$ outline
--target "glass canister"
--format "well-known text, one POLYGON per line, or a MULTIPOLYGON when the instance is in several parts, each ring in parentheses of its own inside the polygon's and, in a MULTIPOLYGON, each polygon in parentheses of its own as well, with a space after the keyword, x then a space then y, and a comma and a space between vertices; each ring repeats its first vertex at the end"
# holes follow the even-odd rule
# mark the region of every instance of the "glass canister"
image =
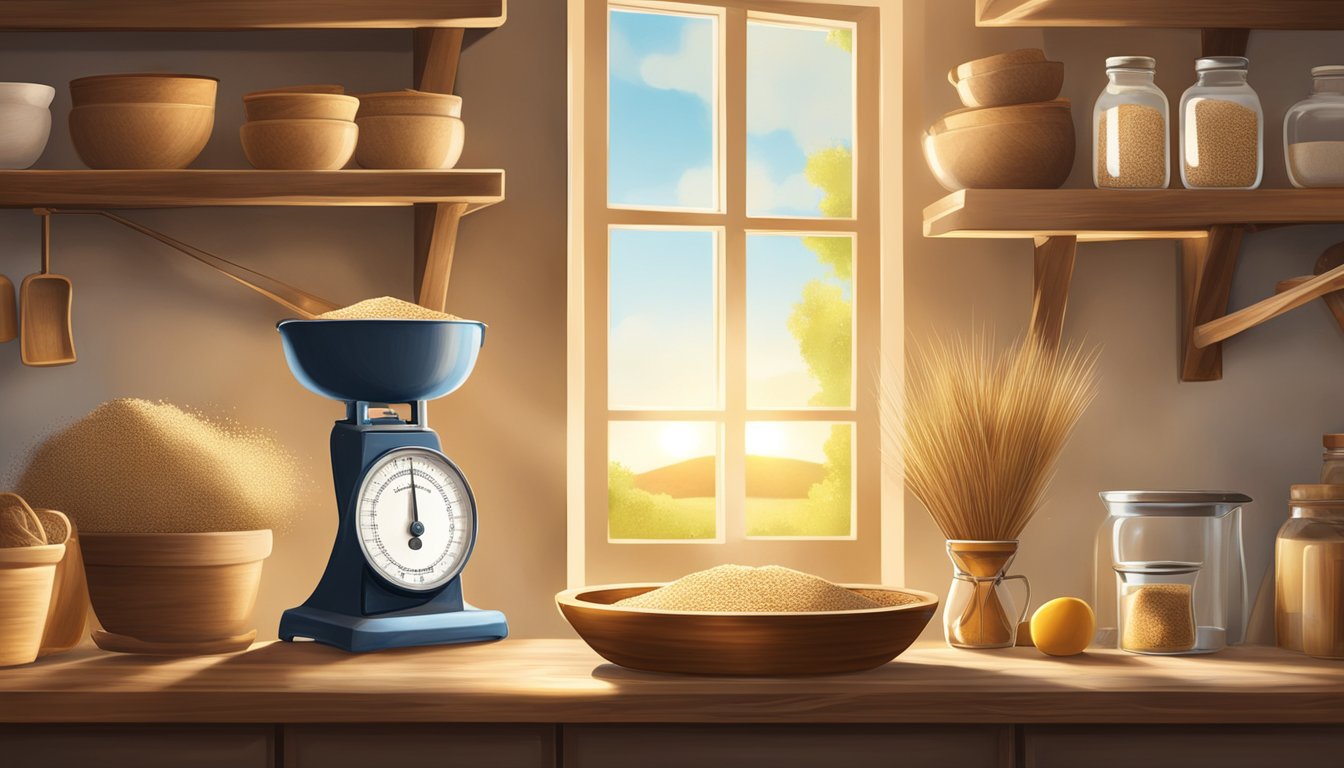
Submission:
POLYGON ((1196 652, 1198 636, 1194 607, 1194 594, 1202 563, 1145 561, 1141 563, 1119 563, 1114 567, 1119 579, 1120 608, 1118 613, 1119 647, 1129 652, 1158 655, 1180 655, 1196 652))
POLYGON ((1320 480, 1321 484, 1344 484, 1344 434, 1324 434, 1322 438, 1323 445, 1322 470, 1320 480))
POLYGON ((1196 60, 1197 82, 1183 93, 1180 103, 1180 153, 1182 182, 1186 188, 1249 189, 1259 186, 1263 173, 1263 111, 1257 94, 1247 82, 1248 60, 1243 57, 1209 57, 1196 60))
POLYGON ((1169 145, 1169 104, 1164 92, 1154 84, 1156 62, 1152 57, 1127 56, 1106 58, 1107 84, 1097 99, 1093 111, 1093 184, 1099 188, 1140 189, 1166 188, 1170 182, 1169 145))
POLYGON ((1276 594, 1275 613, 1277 642, 1279 646, 1322 658, 1344 659, 1344 485, 1336 484, 1293 485, 1290 492, 1291 516, 1280 529, 1276 542, 1276 594))
POLYGON ((1311 96, 1288 109, 1284 121, 1284 136, 1285 158, 1289 179, 1295 187, 1344 187, 1344 66, 1319 66, 1311 70, 1313 80, 1311 96))
POLYGON ((1147 606, 1182 602, 1175 585, 1187 585, 1194 628, 1194 645, 1188 649, 1140 652, 1181 653, 1208 653, 1242 641, 1249 612, 1241 526, 1241 507, 1252 500, 1244 494, 1221 491, 1109 491, 1099 494, 1109 513, 1097 536, 1097 577, 1094 600, 1100 626, 1097 636, 1097 645, 1125 647, 1126 610, 1132 612, 1137 587, 1167 587, 1143 592, 1142 602, 1147 606))

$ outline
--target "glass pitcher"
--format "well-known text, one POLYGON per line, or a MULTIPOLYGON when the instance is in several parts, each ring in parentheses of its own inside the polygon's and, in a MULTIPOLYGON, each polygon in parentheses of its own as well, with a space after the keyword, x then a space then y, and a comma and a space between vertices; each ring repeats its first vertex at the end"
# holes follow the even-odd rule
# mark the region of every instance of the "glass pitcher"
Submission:
POLYGON ((1007 571, 1016 555, 1018 541, 948 540, 946 544, 948 555, 954 565, 954 573, 943 615, 946 642, 952 647, 979 649, 1011 647, 1015 644, 1018 625, 1025 620, 1029 604, 1030 588, 1027 578, 1021 575, 1007 575, 1007 571), (1021 612, 1015 611, 1012 597, 1005 582, 1019 579, 1025 588, 1021 612))

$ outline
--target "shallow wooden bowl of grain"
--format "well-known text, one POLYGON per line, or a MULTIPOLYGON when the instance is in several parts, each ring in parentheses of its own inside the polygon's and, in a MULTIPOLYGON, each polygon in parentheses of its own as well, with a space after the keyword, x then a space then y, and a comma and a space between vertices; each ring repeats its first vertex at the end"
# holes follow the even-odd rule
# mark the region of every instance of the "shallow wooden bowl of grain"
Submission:
POLYGON ((355 97, 341 94, 311 93, 263 92, 250 94, 242 97, 248 121, 284 120, 289 119, 323 119, 353 121, 361 101, 355 97))
POLYGON ((1063 84, 1064 68, 1063 62, 1043 61, 1022 62, 964 77, 958 76, 956 70, 949 72, 949 80, 956 90, 961 101, 966 107, 990 107, 1049 101, 1058 97, 1063 84))
POLYGON ((106 632, 154 645, 167 653, 175 644, 187 650, 205 643, 243 636, 248 632, 260 582, 263 560, 272 552, 271 530, 198 533, 81 533, 90 597, 94 613, 106 632))
POLYGON ((558 593, 556 599, 559 609, 582 639, 602 657, 620 666, 649 671, 722 676, 788 676, 829 674, 869 670, 891 661, 911 645, 931 619, 939 603, 936 595, 916 590, 875 585, 850 584, 841 585, 881 604, 898 601, 902 603, 869 609, 843 611, 744 613, 676 611, 617 606, 612 603, 665 586, 661 583, 592 586, 558 593))
POLYGON ((214 107, 190 104, 102 103, 72 108, 68 116, 71 137, 78 155, 85 164, 94 169, 182 169, 191 164, 205 147, 212 133, 215 113, 214 107))
POLYGON ((355 123, 345 120, 321 119, 280 119, 248 122, 241 126, 240 137, 245 156, 255 168, 269 170, 339 170, 348 163, 357 146, 359 130, 355 123))

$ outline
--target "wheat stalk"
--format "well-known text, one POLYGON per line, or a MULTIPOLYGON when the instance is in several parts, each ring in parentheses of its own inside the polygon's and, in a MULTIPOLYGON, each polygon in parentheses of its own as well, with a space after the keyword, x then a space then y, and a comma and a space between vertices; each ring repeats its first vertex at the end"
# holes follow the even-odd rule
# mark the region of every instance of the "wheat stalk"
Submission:
POLYGON ((1041 504, 1057 459, 1075 424, 1096 395, 1095 353, 1073 346, 1057 351, 1030 335, 998 353, 992 336, 976 332, 968 337, 937 338, 915 346, 907 368, 908 378, 902 393, 898 376, 883 377, 882 421, 889 443, 900 446, 900 455, 887 455, 889 468, 904 472, 907 487, 923 503, 947 539, 1015 540, 1041 504))

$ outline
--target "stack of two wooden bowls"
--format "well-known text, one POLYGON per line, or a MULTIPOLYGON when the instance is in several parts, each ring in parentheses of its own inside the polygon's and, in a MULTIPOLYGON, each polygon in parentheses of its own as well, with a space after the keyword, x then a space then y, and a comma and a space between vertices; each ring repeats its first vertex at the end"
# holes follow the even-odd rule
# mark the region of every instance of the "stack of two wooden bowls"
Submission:
POLYGON ((359 130, 354 121, 361 100, 345 93, 339 84, 280 88, 251 93, 243 98, 247 119, 240 132, 241 141, 247 159, 255 168, 269 170, 339 170, 349 162, 357 146, 359 130))
POLYGON ((930 128, 923 141, 926 160, 939 183, 949 190, 1007 188, 1056 188, 1064 184, 1072 168, 1075 151, 1075 138, 1069 99, 1057 98, 1063 83, 1063 63, 1048 61, 1040 49, 1023 49, 964 63, 950 71, 948 77, 966 108, 949 112, 930 128))
POLYGON ((355 159, 361 167, 371 169, 410 169, 440 170, 454 168, 464 147, 465 129, 461 118, 462 100, 459 96, 406 89, 402 90, 362 94, 356 121, 360 128, 360 139, 355 159))

